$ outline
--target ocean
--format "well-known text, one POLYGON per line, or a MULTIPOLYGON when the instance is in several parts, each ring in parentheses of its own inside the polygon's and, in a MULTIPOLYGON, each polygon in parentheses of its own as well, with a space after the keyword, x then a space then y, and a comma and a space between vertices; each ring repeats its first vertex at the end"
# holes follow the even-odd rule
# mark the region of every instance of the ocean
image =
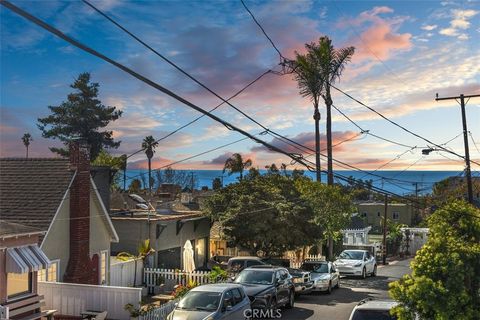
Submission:
MULTIPOLYGON (((373 186, 401 195, 407 195, 414 194, 417 187, 419 195, 423 195, 431 193, 433 184, 451 176, 457 176, 462 173, 459 171, 370 171, 365 171, 373 174, 372 176, 362 172, 342 170, 333 171, 340 176, 347 177, 351 176, 356 179, 373 180, 373 186)), ((238 174, 229 175, 221 170, 175 170, 189 175, 193 174, 196 186, 198 188, 205 186, 212 189, 212 181, 217 177, 223 179, 223 184, 227 185, 238 181, 238 174)), ((147 181, 148 179, 148 170, 130 169, 127 172, 127 187, 134 178, 140 179, 140 174, 144 173, 147 181)), ((305 174, 313 179, 315 178, 315 173, 306 171, 305 174)), ((328 181, 326 175, 322 173, 322 182, 328 181)), ((335 179, 336 182, 344 184, 346 183, 339 179, 335 179)), ((259 170, 263 174, 267 170, 259 170)), ((152 171, 152 177, 157 177, 152 171)))

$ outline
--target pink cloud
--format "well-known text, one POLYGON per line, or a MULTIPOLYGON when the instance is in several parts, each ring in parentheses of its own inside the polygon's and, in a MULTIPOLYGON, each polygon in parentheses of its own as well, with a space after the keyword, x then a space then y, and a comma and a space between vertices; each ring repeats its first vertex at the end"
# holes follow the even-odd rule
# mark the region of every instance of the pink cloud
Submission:
POLYGON ((358 63, 367 60, 372 60, 379 59, 386 60, 390 58, 395 51, 403 51, 411 49, 412 45, 411 39, 412 35, 409 33, 397 33, 400 26, 406 19, 406 17, 400 17, 386 18, 379 16, 382 14, 394 13, 393 9, 384 6, 382 7, 375 7, 371 10, 362 12, 356 18, 343 18, 339 20, 336 25, 340 28, 352 28, 356 36, 349 42, 356 47, 356 51, 353 57, 353 62, 358 63), (357 28, 363 28, 366 26, 368 27, 358 34, 357 28))

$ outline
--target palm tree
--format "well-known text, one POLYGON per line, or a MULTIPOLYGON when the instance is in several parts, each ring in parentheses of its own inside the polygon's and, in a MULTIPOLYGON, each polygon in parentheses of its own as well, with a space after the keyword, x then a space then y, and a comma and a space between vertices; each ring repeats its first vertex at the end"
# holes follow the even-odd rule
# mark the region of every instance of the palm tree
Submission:
POLYGON ((155 149, 158 145, 158 142, 151 135, 146 137, 145 137, 142 143, 142 149, 144 149, 146 156, 147 154, 148 162, 148 175, 149 179, 148 181, 149 191, 151 194, 152 188, 151 167, 151 160, 155 152, 154 148, 155 149))
MULTIPOLYGON (((320 142, 319 125, 320 115, 318 109, 319 97, 323 98, 327 111, 326 127, 327 133, 327 150, 328 184, 333 186, 332 141, 331 108, 333 103, 330 90, 332 84, 340 78, 342 72, 354 53, 354 47, 349 47, 338 49, 334 49, 332 42, 327 36, 320 37, 319 43, 312 43, 304 45, 307 50, 306 54, 300 54, 296 51, 296 59, 291 62, 301 95, 312 99, 314 106, 315 132, 316 156, 317 181, 320 181, 320 142)), ((328 250, 329 258, 333 257, 333 240, 329 238, 328 250)))
POLYGON ((296 59, 292 62, 295 75, 302 96, 310 97, 314 104, 314 115, 316 130, 316 134, 317 176, 317 181, 320 181, 320 138, 318 124, 320 117, 318 110, 319 97, 323 99, 326 106, 327 116, 326 122, 327 130, 327 148, 328 158, 327 162, 328 170, 328 184, 333 185, 332 145, 331 107, 333 103, 330 90, 332 84, 340 78, 342 72, 354 53, 354 47, 349 47, 338 49, 334 49, 332 42, 327 36, 322 36, 317 43, 306 44, 307 54, 302 54, 296 53, 296 59))
POLYGON ((26 148, 26 157, 28 160, 28 151, 30 143, 33 139, 30 133, 25 133, 21 139, 22 139, 23 143, 26 148))
POLYGON ((223 172, 228 171, 228 175, 231 175, 235 173, 239 173, 240 175, 239 180, 243 180, 243 171, 247 169, 252 166, 252 160, 250 159, 245 160, 247 161, 243 161, 241 154, 237 153, 233 153, 231 157, 226 160, 224 167, 223 172))

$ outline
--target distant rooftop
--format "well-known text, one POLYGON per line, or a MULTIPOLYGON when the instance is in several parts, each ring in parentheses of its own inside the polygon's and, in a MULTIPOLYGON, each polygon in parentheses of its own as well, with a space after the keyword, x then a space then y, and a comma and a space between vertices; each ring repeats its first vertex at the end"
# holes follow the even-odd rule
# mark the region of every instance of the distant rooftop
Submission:
POLYGON ((8 222, 4 220, 0 220, 0 238, 6 238, 19 236, 23 235, 34 234, 43 234, 44 232, 37 228, 32 227, 16 223, 10 222, 8 222))

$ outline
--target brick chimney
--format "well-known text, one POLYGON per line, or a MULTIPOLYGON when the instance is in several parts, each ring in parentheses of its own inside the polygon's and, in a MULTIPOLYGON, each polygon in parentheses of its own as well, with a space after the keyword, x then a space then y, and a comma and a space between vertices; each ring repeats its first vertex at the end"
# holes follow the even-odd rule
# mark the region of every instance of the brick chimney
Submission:
POLYGON ((75 178, 70 189, 70 255, 66 271, 64 278, 64 282, 89 284, 98 284, 99 280, 98 271, 98 258, 91 259, 89 254, 90 248, 89 244, 90 232, 90 161, 89 156, 90 152, 88 144, 85 141, 77 140, 70 143, 70 170, 77 172, 75 178))

